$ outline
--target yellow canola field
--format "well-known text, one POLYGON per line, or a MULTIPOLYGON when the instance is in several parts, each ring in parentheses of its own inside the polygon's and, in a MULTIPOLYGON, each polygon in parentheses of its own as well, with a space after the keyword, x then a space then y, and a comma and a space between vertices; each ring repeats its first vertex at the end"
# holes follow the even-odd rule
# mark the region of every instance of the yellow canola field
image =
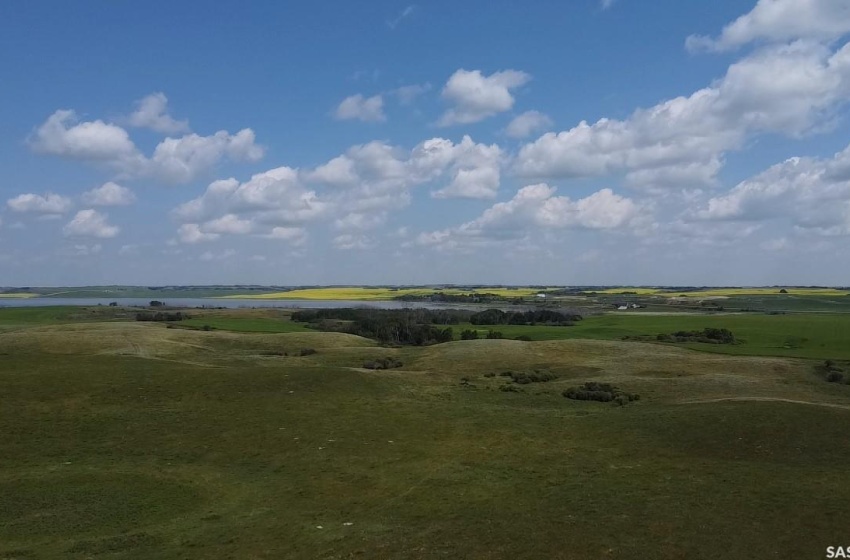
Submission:
POLYGON ((487 293, 507 297, 527 297, 541 292, 541 290, 529 288, 518 288, 514 289, 502 288, 482 288, 471 290, 464 290, 453 288, 442 289, 418 288, 403 288, 399 289, 356 287, 329 287, 325 288, 313 288, 271 293, 227 296, 221 297, 231 299, 294 299, 317 300, 350 300, 354 301, 389 300, 404 295, 427 296, 438 292, 450 295, 477 293, 487 293))

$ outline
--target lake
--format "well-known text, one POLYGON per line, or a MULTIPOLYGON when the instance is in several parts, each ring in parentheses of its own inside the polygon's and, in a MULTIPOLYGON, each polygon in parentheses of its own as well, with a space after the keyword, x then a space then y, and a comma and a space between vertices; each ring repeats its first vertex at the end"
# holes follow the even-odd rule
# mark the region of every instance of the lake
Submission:
MULTIPOLYGON (((427 308, 425 309, 475 308, 485 307, 490 308, 517 309, 517 306, 492 304, 486 305, 475 305, 450 303, 393 301, 310 300, 282 299, 278 300, 260 299, 253 300, 235 299, 188 298, 160 298, 168 307, 199 308, 263 308, 268 307, 291 308, 334 308, 367 307, 382 309, 427 308)), ((86 306, 109 305, 112 301, 123 307, 147 307, 152 299, 148 298, 0 298, 0 307, 78 306, 86 306)))

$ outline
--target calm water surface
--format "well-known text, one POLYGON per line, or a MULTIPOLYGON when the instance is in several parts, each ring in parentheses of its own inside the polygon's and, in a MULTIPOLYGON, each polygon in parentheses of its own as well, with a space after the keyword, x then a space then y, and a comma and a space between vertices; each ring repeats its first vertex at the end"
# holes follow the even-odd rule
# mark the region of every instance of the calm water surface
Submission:
MULTIPOLYGON (((470 307, 470 305, 451 303, 390 301, 307 300, 298 300, 292 299, 272 300, 266 299, 258 300, 195 298, 163 298, 159 300, 172 307, 201 308, 263 308, 267 307, 294 308, 335 308, 368 307, 382 309, 422 308, 433 309, 441 309, 470 307)), ((114 301, 120 306, 133 307, 131 306, 148 307, 151 298, 0 298, 0 307, 77 306, 86 306, 107 305, 114 301)), ((491 304, 484 307, 508 308, 512 306, 491 304)), ((479 304, 471 307, 481 307, 479 304)))

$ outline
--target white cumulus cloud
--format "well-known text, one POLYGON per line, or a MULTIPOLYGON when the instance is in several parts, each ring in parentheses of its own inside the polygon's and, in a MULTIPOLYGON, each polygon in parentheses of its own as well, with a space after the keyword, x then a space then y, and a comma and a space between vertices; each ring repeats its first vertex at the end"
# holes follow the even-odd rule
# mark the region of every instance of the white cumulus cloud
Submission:
POLYGON ((111 238, 117 236, 120 231, 118 226, 110 225, 107 221, 108 216, 93 209, 86 209, 78 212, 70 222, 64 226, 63 231, 66 236, 70 237, 111 238))
POLYGON ((86 192, 82 195, 82 199, 85 204, 92 206, 125 206, 133 204, 136 200, 134 193, 128 188, 113 182, 107 182, 86 192))
POLYGON ((95 162, 116 163, 129 169, 138 164, 143 157, 124 129, 117 125, 98 120, 85 122, 80 122, 75 112, 71 110, 57 110, 40 126, 28 140, 31 147, 37 152, 72 159, 95 162))
POLYGON ((635 229, 647 225, 651 217, 648 210, 632 200, 616 194, 610 189, 603 189, 577 201, 565 196, 555 196, 556 189, 544 183, 522 187, 510 201, 496 203, 485 211, 477 218, 454 228, 423 233, 417 237, 416 243, 425 246, 434 246, 445 249, 462 248, 468 246, 481 246, 497 242, 524 238, 536 230, 572 229, 605 230, 613 231, 630 228, 635 229))
POLYGON ((685 45, 692 51, 708 50, 713 51, 724 51, 733 49, 754 41, 766 41, 781 42, 797 39, 834 40, 850 32, 850 4, 845 0, 759 0, 752 10, 724 27, 719 37, 689 36, 685 45))
POLYGON ((505 131, 508 136, 515 138, 524 138, 541 129, 544 129, 552 125, 552 120, 546 115, 532 109, 517 116, 510 122, 505 131))
POLYGON ((193 244, 208 241, 212 241, 219 238, 221 234, 213 233, 206 233, 201 231, 199 223, 187 223, 181 225, 178 229, 178 238, 180 242, 188 244, 193 244))
POLYGON ((357 94, 348 97, 339 104, 335 112, 335 117, 340 120, 352 120, 354 119, 367 122, 380 122, 386 120, 383 110, 383 98, 381 94, 366 98, 361 94, 357 94))
POLYGON ((123 178, 135 178, 148 177, 172 184, 177 184, 190 182, 211 172, 222 160, 256 162, 264 156, 264 148, 256 143, 255 134, 250 128, 243 129, 234 134, 222 130, 208 136, 192 134, 162 140, 155 148, 151 157, 147 157, 136 147, 126 130, 117 125, 100 120, 80 122, 75 113, 69 110, 59 110, 49 117, 28 139, 29 145, 37 152, 95 164, 111 169, 123 178))
MULTIPOLYGON (((653 188, 652 182, 669 183, 680 179, 710 185, 721 166, 722 156, 726 151, 740 149, 748 138, 758 134, 772 133, 799 137, 829 123, 835 110, 850 100, 850 45, 845 45, 836 51, 814 43, 798 42, 792 44, 762 49, 732 65, 721 80, 686 97, 677 97, 650 108, 637 110, 625 121, 603 118, 593 124, 582 122, 570 130, 545 134, 535 141, 522 147, 516 160, 516 171, 522 176, 540 178, 567 178, 611 175, 626 172, 629 184, 653 188)), ((700 184, 678 184, 682 187, 694 187, 700 184)))
POLYGON ((69 198, 53 193, 47 193, 44 195, 40 195, 32 193, 26 193, 7 200, 7 205, 12 211, 22 213, 31 213, 49 215, 59 215, 67 212, 72 208, 73 204, 69 198))
POLYGON ((794 157, 774 166, 740 183, 728 192, 711 198, 700 208, 691 214, 691 220, 752 222, 756 223, 774 220, 785 220, 798 229, 821 235, 850 235, 850 146, 829 159, 794 157))
POLYGON ((374 248, 375 244, 373 240, 366 236, 350 234, 343 234, 333 238, 333 243, 336 248, 342 250, 364 250, 374 248))
POLYGON ((451 76, 442 90, 442 97, 453 106, 440 117, 438 125, 445 126, 478 122, 496 114, 510 110, 513 106, 515 101, 511 90, 526 84, 531 78, 530 74, 515 70, 505 70, 486 76, 479 70, 468 71, 460 68, 451 76))
POLYGON ((130 126, 147 128, 163 134, 170 134, 185 133, 189 131, 189 125, 187 120, 175 120, 168 112, 168 100, 164 93, 158 92, 147 96, 141 100, 137 102, 137 109, 128 118, 130 126))
POLYGON ((254 175, 249 181, 241 183, 233 179, 216 181, 210 184, 203 195, 178 206, 173 213, 176 219, 184 222, 178 233, 182 242, 191 243, 216 239, 222 234, 242 234, 253 232, 269 235, 274 232, 274 227, 297 227, 324 217, 329 209, 329 203, 319 198, 315 191, 307 190, 301 182, 297 171, 285 166, 254 175))

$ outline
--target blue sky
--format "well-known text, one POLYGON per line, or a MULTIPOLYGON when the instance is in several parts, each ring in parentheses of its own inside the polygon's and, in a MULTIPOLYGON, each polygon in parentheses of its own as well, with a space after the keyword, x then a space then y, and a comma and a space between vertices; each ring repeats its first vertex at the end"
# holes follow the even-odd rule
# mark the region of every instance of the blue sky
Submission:
POLYGON ((850 101, 850 6, 843 0, 676 1, 580 0, 573 2, 253 2, 165 3, 32 2, 0 4, 0 285, 159 284, 421 284, 425 283, 590 284, 845 284, 850 267, 850 153, 846 102, 850 101))

